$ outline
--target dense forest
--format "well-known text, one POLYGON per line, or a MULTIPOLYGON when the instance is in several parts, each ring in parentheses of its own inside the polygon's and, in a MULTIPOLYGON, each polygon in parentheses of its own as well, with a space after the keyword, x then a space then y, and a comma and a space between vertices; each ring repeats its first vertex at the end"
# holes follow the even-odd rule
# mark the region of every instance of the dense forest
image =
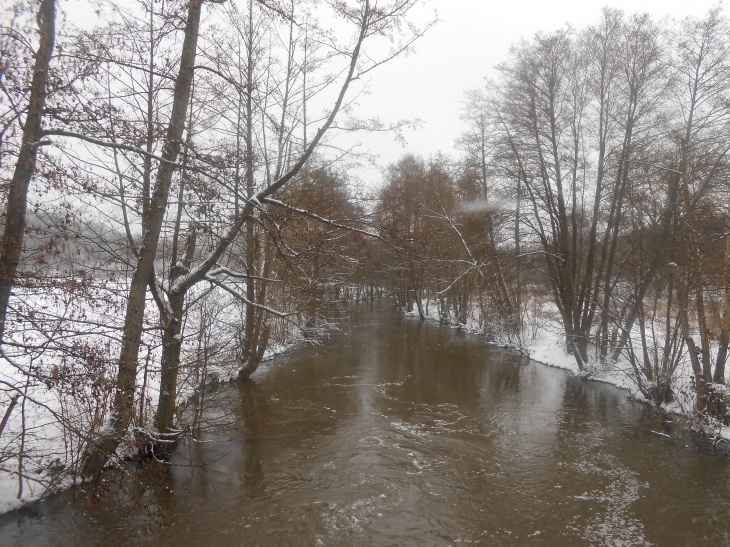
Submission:
POLYGON ((340 139, 355 132, 386 132, 399 138, 406 123, 357 118, 359 82, 387 62, 408 52, 436 21, 412 22, 418 0, 180 2, 102 3, 93 29, 80 30, 61 17, 55 0, 13 2, 0 28, 0 161, 3 241, 0 257, 0 467, 17 480, 17 497, 98 476, 105 466, 140 453, 163 461, 179 438, 195 434, 206 393, 223 380, 247 381, 267 358, 296 344, 317 344, 339 329, 353 305, 387 297, 405 314, 475 332, 488 342, 526 351, 539 340, 555 340, 585 377, 620 370, 647 404, 684 413, 712 440, 727 422, 726 364, 730 342, 730 24, 719 7, 699 18, 670 22, 605 8, 590 27, 543 32, 517 43, 482 88, 466 91, 457 155, 425 158, 409 153, 385 169, 381 186, 356 185, 349 171, 359 158, 340 139))

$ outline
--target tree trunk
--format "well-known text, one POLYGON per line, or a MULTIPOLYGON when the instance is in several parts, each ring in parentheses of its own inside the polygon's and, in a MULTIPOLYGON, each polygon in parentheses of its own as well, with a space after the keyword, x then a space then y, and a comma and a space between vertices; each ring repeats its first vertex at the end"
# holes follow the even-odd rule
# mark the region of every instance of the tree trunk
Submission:
POLYGON ((156 429, 161 433, 169 433, 173 426, 176 407, 176 391, 182 343, 181 330, 184 307, 184 295, 174 294, 169 296, 171 313, 168 323, 163 330, 159 402, 156 414, 156 429))
MULTIPOLYGON (((719 347, 714 370, 713 382, 719 384, 725 384, 725 365, 728 354, 728 348, 730 341, 730 236, 726 236, 726 244, 724 270, 724 292, 725 306, 719 339, 719 347)), ((730 198, 728 201, 728 219, 727 224, 728 230, 730 233, 730 198)))
POLYGON ((421 300, 421 296, 419 291, 414 287, 414 292, 415 300, 419 314, 419 318, 424 321, 426 318, 421 300))
POLYGON ((50 61, 53 53, 55 38, 55 0, 42 0, 37 13, 37 19, 39 35, 39 46, 36 53, 28 107, 18 159, 8 191, 4 231, 0 256, 0 343, 2 343, 10 295, 15 279, 23 243, 29 184, 35 170, 46 95, 50 61))
POLYGON ((695 387, 697 395, 696 408, 697 412, 702 412, 706 408, 707 400, 707 387, 702 375, 702 369, 699 357, 699 351, 690 332, 687 307, 687 294, 680 300, 680 320, 682 335, 687 346, 695 381, 695 387))
POLYGON ((150 215, 143 238, 137 265, 131 281, 126 312, 114 401, 109 422, 88 452, 84 468, 85 475, 95 477, 99 475, 109 457, 117 448, 128 427, 132 415, 134 398, 138 356, 144 318, 146 289, 152 272, 162 225, 168 202, 170 186, 180 148, 188 104, 190 99, 202 5, 202 0, 191 0, 189 5, 179 72, 175 84, 172 111, 150 207, 150 215))
MULTIPOLYGON (((169 433, 173 427, 176 407, 176 393, 177 381, 180 365, 180 355, 182 344, 182 329, 186 291, 169 292, 169 310, 166 318, 167 322, 163 329, 160 386, 160 393, 156 416, 156 429, 162 433, 169 433)), ((191 266, 196 246, 196 230, 191 229, 186 242, 185 254, 179 266, 175 252, 172 257, 174 262, 170 269, 170 280, 173 281, 183 273, 188 271, 191 266)), ((165 313, 161 309, 161 314, 165 313)))
MULTIPOLYGON (((259 366, 269 341, 270 329, 268 323, 264 318, 265 310, 247 304, 247 318, 249 309, 252 310, 251 328, 246 327, 244 345, 245 349, 243 367, 239 371, 238 380, 247 380, 259 366)), ((268 284, 266 280, 269 274, 272 260, 273 244, 269 239, 265 248, 264 257, 264 264, 256 302, 260 307, 265 305, 268 284)), ((247 282, 253 286, 252 281, 247 282)))

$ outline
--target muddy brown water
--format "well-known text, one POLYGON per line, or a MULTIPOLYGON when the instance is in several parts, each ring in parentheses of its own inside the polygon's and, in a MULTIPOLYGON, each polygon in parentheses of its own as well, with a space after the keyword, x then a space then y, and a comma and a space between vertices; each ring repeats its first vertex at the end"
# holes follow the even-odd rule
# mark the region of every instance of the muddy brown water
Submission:
POLYGON ((698 448, 686 439, 662 437, 648 410, 612 386, 577 378, 557 369, 530 362, 510 351, 486 347, 478 338, 438 325, 400 317, 387 305, 356 311, 346 331, 320 348, 304 348, 270 363, 257 383, 226 385, 207 402, 207 425, 198 442, 187 441, 177 450, 168 473, 153 480, 153 486, 126 487, 105 501, 90 503, 68 493, 34 507, 0 516, 0 546, 154 545, 158 547, 435 545, 654 546, 730 545, 730 458, 698 448))

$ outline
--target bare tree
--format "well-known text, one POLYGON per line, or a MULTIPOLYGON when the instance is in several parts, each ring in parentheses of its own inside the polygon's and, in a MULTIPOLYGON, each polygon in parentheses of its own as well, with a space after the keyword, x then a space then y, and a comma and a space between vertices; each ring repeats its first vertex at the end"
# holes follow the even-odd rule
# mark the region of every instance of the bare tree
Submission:
POLYGON ((203 0, 194 0, 189 3, 179 72, 175 82, 172 111, 154 187, 150 202, 150 214, 147 220, 138 255, 138 261, 130 285, 122 346, 120 357, 114 406, 107 431, 103 432, 90 454, 86 466, 86 473, 91 476, 98 475, 109 456, 117 447, 129 424, 133 411, 138 355, 144 317, 146 288, 153 273, 154 261, 161 229, 168 202, 170 185, 179 153, 191 90, 203 0))
POLYGON ((46 97, 50 63, 54 49, 56 8, 55 0, 42 0, 38 9, 37 16, 39 45, 36 53, 30 88, 30 94, 24 120, 22 139, 13 175, 7 196, 2 247, 0 251, 0 343, 2 343, 10 294, 14 283, 23 244, 26 216, 28 190, 31 179, 35 172, 38 149, 42 144, 42 122, 46 97))

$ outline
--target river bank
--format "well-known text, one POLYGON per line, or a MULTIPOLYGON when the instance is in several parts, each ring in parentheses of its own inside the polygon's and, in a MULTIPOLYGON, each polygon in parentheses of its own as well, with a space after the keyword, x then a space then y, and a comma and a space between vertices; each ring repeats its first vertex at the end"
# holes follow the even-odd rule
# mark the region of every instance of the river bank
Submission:
MULTIPOLYGON (((588 370, 581 371, 574 357, 567 352, 565 346, 565 337, 562 326, 557 318, 557 310, 549 303, 542 303, 541 308, 539 325, 534 319, 526 321, 532 324, 531 332, 524 336, 525 341, 521 344, 501 344, 488 341, 484 343, 517 351, 538 363, 568 371, 574 375, 595 381, 609 384, 626 391, 631 398, 653 408, 665 416, 674 416, 688 428, 697 433, 698 429, 694 424, 695 393, 692 388, 693 374, 688 358, 682 360, 673 383, 674 399, 668 403, 663 403, 658 409, 638 388, 631 365, 623 356, 615 363, 590 362, 588 370)), ((441 315, 434 303, 423 300, 422 307, 426 316, 426 320, 454 328, 460 329, 483 338, 477 309, 473 309, 467 318, 466 324, 458 323, 441 315)), ((704 443, 730 454, 730 426, 719 426, 710 430, 704 425, 699 431, 704 443)), ((404 316, 411 318, 420 319, 418 311, 404 311, 404 316)))

